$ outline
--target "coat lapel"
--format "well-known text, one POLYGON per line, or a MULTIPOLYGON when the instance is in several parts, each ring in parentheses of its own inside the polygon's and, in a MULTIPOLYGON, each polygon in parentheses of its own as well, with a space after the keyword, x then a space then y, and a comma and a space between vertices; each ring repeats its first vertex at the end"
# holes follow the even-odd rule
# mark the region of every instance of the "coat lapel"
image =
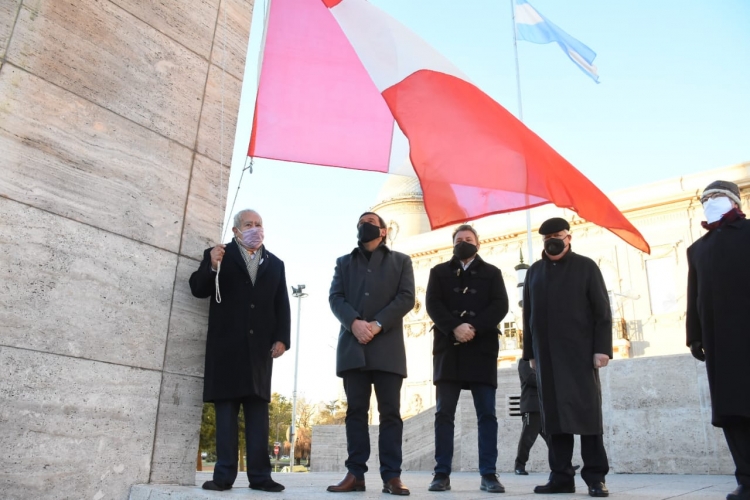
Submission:
POLYGON ((268 251, 266 249, 263 245, 261 256, 261 261, 259 262, 257 274, 256 279, 256 284, 261 277, 269 267, 270 264, 268 251))

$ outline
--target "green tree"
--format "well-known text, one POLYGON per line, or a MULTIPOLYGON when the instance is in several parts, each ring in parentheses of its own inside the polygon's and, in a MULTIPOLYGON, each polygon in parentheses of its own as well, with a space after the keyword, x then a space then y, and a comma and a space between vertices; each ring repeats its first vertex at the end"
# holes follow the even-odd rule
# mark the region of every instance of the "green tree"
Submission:
POLYGON ((345 421, 347 406, 347 402, 337 399, 321 403, 322 407, 317 416, 314 423, 316 425, 343 425, 345 421))
POLYGON ((271 399, 269 406, 269 453, 273 453, 273 448, 274 442, 278 441, 284 443, 291 423, 292 404, 290 400, 284 396, 278 393, 273 393, 271 399))
POLYGON ((202 419, 200 431, 199 447, 199 451, 208 453, 213 458, 216 454, 215 442, 216 428, 216 421, 214 405, 210 403, 203 403, 202 419))

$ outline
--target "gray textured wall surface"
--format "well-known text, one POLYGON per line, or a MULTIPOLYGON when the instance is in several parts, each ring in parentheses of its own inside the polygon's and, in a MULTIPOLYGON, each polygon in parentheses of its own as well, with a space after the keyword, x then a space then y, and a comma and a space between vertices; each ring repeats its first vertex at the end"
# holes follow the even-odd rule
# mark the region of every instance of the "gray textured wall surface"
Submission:
MULTIPOLYGON (((711 426, 710 398, 704 365, 687 354, 616 360, 600 371, 604 425, 604 440, 612 473, 693 474, 733 474, 734 468, 722 431, 711 426)), ((512 472, 522 424, 520 418, 508 414, 508 396, 520 394, 518 373, 515 367, 498 370, 498 386, 496 412, 498 419, 498 471, 512 472)), ((404 422, 403 469, 428 471, 434 469, 434 406, 404 422)), ((477 428, 471 393, 463 390, 456 415, 454 471, 477 471, 477 428)), ((344 426, 320 426, 313 428, 312 463, 314 471, 345 471, 346 441, 344 426)), ((547 447, 540 436, 532 450, 526 470, 548 472, 547 447)), ((370 435, 373 446, 368 466, 371 471, 378 471, 377 446, 377 426, 371 426, 370 435)), ((579 443, 576 438, 573 463, 581 464, 579 443)))
POLYGON ((186 281, 205 248, 215 243, 221 226, 253 5, 252 0, 0 0, 0 219, 0 447, 5 458, 0 473, 0 498, 127 498, 131 484, 153 482, 193 484, 199 432, 207 302, 192 298, 186 281))

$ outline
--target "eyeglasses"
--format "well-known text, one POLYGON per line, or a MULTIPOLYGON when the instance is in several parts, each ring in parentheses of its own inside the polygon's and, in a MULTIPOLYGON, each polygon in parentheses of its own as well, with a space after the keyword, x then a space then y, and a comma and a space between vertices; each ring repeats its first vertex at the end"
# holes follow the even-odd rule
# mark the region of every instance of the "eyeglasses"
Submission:
POLYGON ((701 198, 701 204, 705 204, 709 199, 714 199, 720 197, 725 197, 729 198, 724 194, 722 193, 712 193, 710 194, 705 196, 701 198))

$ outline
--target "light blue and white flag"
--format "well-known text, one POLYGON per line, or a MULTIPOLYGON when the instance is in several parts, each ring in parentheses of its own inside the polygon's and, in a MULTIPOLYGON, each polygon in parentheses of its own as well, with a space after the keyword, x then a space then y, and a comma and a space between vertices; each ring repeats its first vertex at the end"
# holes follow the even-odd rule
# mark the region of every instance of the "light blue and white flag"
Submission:
POLYGON ((537 11, 534 7, 525 0, 515 0, 515 9, 514 14, 517 35, 519 39, 539 44, 544 44, 556 42, 571 60, 585 73, 598 83, 597 67, 593 63, 596 53, 584 44, 569 35, 554 24, 537 11))

